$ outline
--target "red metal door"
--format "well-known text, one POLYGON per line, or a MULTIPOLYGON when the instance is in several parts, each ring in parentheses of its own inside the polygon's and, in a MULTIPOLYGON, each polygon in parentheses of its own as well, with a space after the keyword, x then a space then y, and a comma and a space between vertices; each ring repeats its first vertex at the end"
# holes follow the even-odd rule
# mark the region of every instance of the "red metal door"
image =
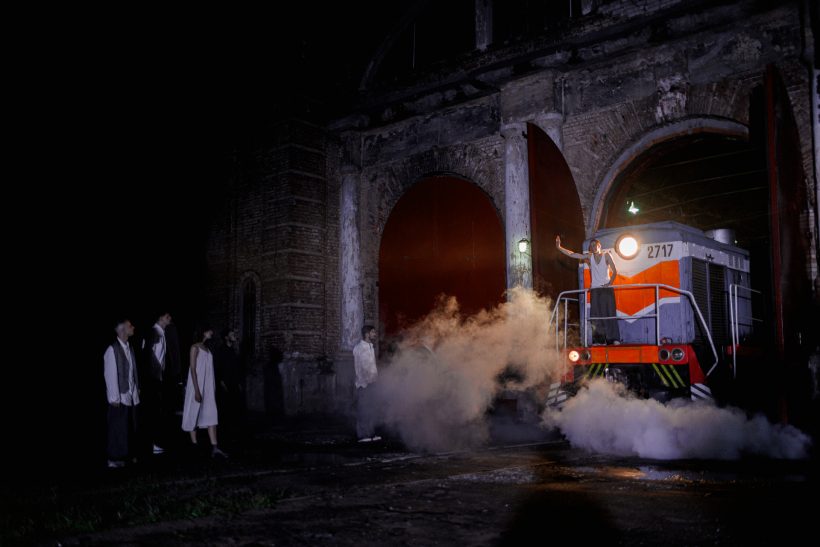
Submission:
POLYGON ((530 195, 533 273, 533 288, 540 294, 555 298, 562 290, 578 289, 577 262, 558 258, 559 254, 554 244, 555 235, 561 234, 564 246, 580 251, 585 235, 582 211, 576 185, 561 152, 545 132, 533 124, 527 125, 530 184, 530 195))
POLYGON ((487 195, 473 183, 451 176, 437 176, 422 180, 409 189, 396 204, 386 224, 380 247, 379 268, 379 290, 380 318, 386 335, 390 336, 430 313, 439 295, 456 296, 463 313, 471 314, 502 302, 505 289, 505 247, 503 230, 498 214, 487 195))
POLYGON ((807 345, 814 334, 810 329, 816 329, 816 318, 810 317, 811 288, 807 273, 807 262, 810 258, 810 244, 805 226, 807 197, 797 128, 790 108, 786 89, 776 68, 770 64, 765 74, 765 114, 767 170, 768 174, 772 269, 772 298, 776 349, 782 374, 781 419, 787 421, 791 403, 798 404, 793 394, 800 391, 800 380, 796 373, 806 355, 807 345))

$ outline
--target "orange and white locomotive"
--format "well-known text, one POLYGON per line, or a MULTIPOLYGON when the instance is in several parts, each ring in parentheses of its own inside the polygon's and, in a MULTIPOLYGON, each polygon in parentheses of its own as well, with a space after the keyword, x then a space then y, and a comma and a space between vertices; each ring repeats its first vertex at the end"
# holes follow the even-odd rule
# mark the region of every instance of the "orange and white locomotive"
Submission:
POLYGON ((557 298, 552 322, 559 351, 566 357, 567 368, 562 383, 553 384, 547 403, 561 404, 581 380, 602 377, 623 382, 635 393, 663 401, 676 397, 712 400, 715 377, 731 377, 737 350, 752 330, 752 293, 749 276, 749 253, 723 237, 715 238, 700 230, 672 221, 600 230, 590 238, 600 240, 603 252, 610 252, 617 271, 613 286, 616 304, 616 316, 610 318, 618 323, 621 344, 591 344, 594 323, 607 318, 590 316, 590 267, 582 262, 579 268, 579 290, 563 291, 557 298))

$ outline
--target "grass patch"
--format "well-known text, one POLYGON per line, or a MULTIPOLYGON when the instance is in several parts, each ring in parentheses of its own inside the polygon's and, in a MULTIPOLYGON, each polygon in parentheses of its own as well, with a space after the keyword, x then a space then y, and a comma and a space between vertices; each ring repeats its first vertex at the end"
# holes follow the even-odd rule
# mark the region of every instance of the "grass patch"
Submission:
POLYGON ((286 488, 271 489, 253 485, 253 478, 237 478, 225 479, 211 478, 175 483, 149 482, 151 477, 137 477, 113 488, 93 492, 83 491, 61 493, 56 487, 44 494, 19 496, 3 500, 0 518, 0 545, 28 544, 51 538, 67 537, 109 529, 184 519, 191 519, 218 514, 237 514, 248 510, 269 508, 288 495, 286 488))

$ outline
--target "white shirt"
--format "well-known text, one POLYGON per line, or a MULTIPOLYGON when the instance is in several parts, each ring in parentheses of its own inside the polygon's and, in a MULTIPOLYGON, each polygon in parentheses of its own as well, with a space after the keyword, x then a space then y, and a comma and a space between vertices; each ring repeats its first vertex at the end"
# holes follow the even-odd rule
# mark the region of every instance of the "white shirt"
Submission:
POLYGON ((362 339, 353 349, 355 376, 356 374, 355 385, 358 388, 363 388, 375 381, 378 373, 376 365, 374 348, 372 343, 362 339))
POLYGON ((129 406, 140 404, 139 395, 134 384, 134 366, 130 346, 118 338, 117 341, 124 350, 129 367, 128 375, 128 392, 120 395, 119 388, 116 360, 113 347, 109 345, 104 355, 104 374, 106 386, 107 397, 109 404, 120 403, 129 406))
POLYGON ((158 342, 153 345, 152 349, 157 360, 160 364, 163 371, 165 367, 166 343, 164 329, 156 322, 153 327, 155 331, 159 334, 159 338, 158 342))

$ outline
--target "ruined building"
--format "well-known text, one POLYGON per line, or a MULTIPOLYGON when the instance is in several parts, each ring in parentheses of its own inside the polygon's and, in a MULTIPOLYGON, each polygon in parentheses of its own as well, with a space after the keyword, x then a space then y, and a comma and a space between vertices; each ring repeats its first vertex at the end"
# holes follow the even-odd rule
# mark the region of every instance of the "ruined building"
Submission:
MULTIPOLYGON (((377 325, 382 350, 399 328, 429 311, 438 293, 455 294, 466 313, 499 303, 506 287, 522 284, 549 296, 574 285, 576 273, 557 260, 552 239, 559 233, 573 249, 599 227, 672 219, 705 230, 730 227, 759 266, 753 274, 780 303, 786 317, 816 298, 818 110, 817 6, 814 2, 667 0, 569 0, 562 2, 467 0, 442 3, 415 1, 375 49, 358 77, 356 98, 332 118, 302 116, 283 120, 270 131, 270 143, 244 154, 231 180, 231 198, 214 224, 209 243, 209 308, 214 321, 238 326, 251 365, 248 386, 249 409, 268 413, 339 412, 347 408, 353 391, 351 350, 363 323, 377 325), (518 241, 531 242, 526 252, 519 252, 518 241), (772 280, 773 261, 782 275, 772 280)), ((784 332, 785 343, 806 344, 807 331, 798 325, 784 332)))

